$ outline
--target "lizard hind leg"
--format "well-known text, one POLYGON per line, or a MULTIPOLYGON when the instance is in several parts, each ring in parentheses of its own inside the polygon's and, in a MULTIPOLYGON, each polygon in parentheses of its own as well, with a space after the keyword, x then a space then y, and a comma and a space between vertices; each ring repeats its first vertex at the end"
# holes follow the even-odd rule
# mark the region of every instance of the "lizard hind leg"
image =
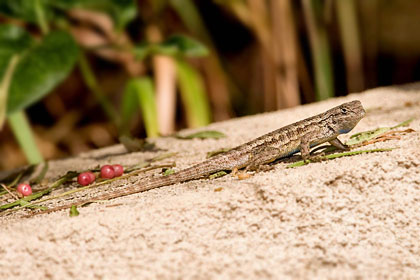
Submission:
POLYGON ((273 169, 273 167, 267 164, 274 161, 279 157, 280 151, 278 148, 270 147, 265 147, 253 153, 250 161, 247 166, 246 165, 245 171, 267 171, 273 169))

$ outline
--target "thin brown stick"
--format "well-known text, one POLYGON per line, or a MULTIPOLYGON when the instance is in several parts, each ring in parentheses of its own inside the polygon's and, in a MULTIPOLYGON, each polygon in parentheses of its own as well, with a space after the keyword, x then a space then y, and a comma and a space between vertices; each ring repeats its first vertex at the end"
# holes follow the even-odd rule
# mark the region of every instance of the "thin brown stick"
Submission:
POLYGON ((17 200, 18 199, 19 199, 16 195, 9 190, 6 185, 2 184, 0 184, 13 198, 17 200))

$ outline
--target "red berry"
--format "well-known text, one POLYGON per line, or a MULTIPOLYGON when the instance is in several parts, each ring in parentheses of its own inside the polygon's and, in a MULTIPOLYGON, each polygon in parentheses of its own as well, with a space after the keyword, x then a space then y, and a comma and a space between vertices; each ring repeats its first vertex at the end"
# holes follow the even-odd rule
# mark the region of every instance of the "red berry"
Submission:
POLYGON ((23 196, 27 196, 32 194, 32 190, 30 185, 28 184, 22 183, 17 186, 17 191, 23 195, 23 196))
POLYGON ((115 172, 114 176, 117 177, 121 176, 124 172, 124 170, 123 166, 119 164, 116 164, 112 166, 114 170, 114 174, 115 172))
POLYGON ((90 174, 89 175, 91 178, 91 182, 94 182, 96 178, 95 174, 94 173, 89 171, 90 172, 86 172, 90 174))
POLYGON ((83 172, 78 175, 78 183, 83 186, 89 185, 91 183, 95 180, 95 176, 92 172, 88 171, 89 172, 83 172))
POLYGON ((100 173, 102 178, 110 179, 114 178, 115 174, 115 172, 112 166, 110 165, 105 165, 101 167, 100 173))

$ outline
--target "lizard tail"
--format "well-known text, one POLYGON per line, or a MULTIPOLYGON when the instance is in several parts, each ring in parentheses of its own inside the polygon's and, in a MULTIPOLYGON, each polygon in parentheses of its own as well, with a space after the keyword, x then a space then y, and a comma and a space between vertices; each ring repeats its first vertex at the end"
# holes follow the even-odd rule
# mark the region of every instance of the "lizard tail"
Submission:
POLYGON ((110 193, 106 193, 92 198, 74 202, 42 211, 38 212, 34 212, 24 217, 31 217, 35 215, 41 214, 45 214, 70 208, 72 206, 79 206, 96 201, 114 199, 120 197, 142 192, 147 191, 152 189, 196 179, 220 170, 218 168, 204 162, 172 174, 165 176, 154 177, 142 183, 124 188, 125 189, 120 189, 110 193))

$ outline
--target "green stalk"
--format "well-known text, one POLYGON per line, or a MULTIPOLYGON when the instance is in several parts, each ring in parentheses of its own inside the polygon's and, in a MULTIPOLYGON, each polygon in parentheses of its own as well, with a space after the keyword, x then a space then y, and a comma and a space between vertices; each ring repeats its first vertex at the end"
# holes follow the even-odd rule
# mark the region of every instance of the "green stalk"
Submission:
POLYGON ((321 17, 317 12, 320 8, 321 3, 317 0, 302 0, 305 19, 308 30, 311 48, 315 79, 317 100, 323 100, 334 96, 333 74, 332 69, 332 64, 328 39, 327 33, 326 29, 321 20, 317 20, 321 17))
POLYGON ((157 137, 159 134, 159 130, 155 97, 155 92, 154 88, 153 83, 150 77, 144 77, 130 80, 127 86, 127 90, 132 92, 137 98, 138 103, 141 111, 146 131, 147 137, 157 137))
POLYGON ((49 27, 46 19, 45 16, 44 10, 41 4, 40 0, 35 0, 35 11, 37 18, 37 22, 41 30, 42 34, 46 34, 49 33, 49 27))
POLYGON ((84 53, 80 53, 79 66, 84 81, 88 87, 92 92, 99 103, 102 107, 104 111, 108 118, 112 121, 118 126, 120 125, 120 119, 116 111, 102 90, 99 86, 95 76, 90 66, 84 53))
POLYGON ((37 164, 43 162, 43 158, 35 142, 29 122, 26 117, 24 111, 18 111, 8 115, 8 121, 11 128, 15 136, 27 159, 30 164, 37 164))
POLYGON ((211 114, 210 107, 202 78, 198 72, 186 62, 178 59, 177 64, 177 77, 179 85, 181 96, 182 102, 183 100, 185 111, 186 109, 187 120, 189 127, 197 127, 204 126, 210 123, 211 119, 211 114))
POLYGON ((18 55, 14 55, 10 60, 6 70, 0 84, 0 131, 2 128, 6 117, 7 107, 7 100, 9 88, 15 68, 19 60, 19 56, 18 55))
POLYGON ((363 90, 364 86, 364 80, 362 56, 360 37, 360 33, 358 23, 356 4, 354 0, 346 0, 344 1, 337 1, 336 6, 337 16, 340 29, 340 33, 343 49, 346 67, 347 82, 348 92, 357 92, 363 90))

